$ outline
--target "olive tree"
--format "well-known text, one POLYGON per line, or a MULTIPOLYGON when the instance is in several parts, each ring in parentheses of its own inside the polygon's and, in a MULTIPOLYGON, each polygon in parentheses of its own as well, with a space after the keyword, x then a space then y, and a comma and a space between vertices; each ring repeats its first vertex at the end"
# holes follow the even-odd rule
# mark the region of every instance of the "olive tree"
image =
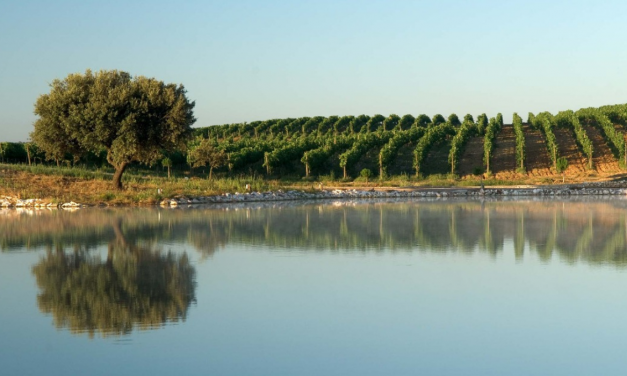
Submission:
POLYGON ((69 152, 76 158, 86 152, 98 153, 105 149, 108 161, 114 168, 113 187, 122 190, 121 178, 128 165, 133 162, 152 164, 160 159, 164 151, 173 151, 184 146, 186 140, 191 134, 191 126, 196 120, 193 115, 194 102, 190 102, 182 85, 168 84, 153 78, 138 76, 133 77, 128 73, 116 70, 93 72, 88 70, 84 73, 69 74, 64 80, 55 79, 52 83, 50 93, 42 95, 36 100, 34 113, 38 116, 30 137, 49 158, 58 160, 69 152))

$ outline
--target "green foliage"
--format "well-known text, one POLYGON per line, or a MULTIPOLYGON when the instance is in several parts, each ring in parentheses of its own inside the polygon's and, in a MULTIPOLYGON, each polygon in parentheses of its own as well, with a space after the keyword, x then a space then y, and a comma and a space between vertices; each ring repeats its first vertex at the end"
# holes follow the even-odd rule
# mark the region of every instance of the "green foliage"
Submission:
POLYGON ((588 168, 592 169, 593 157, 593 144, 585 131, 578 118, 573 111, 561 111, 555 117, 555 121, 558 127, 571 130, 574 134, 578 145, 584 154, 588 159, 588 168))
POLYGON ((477 131, 479 135, 484 135, 486 129, 488 125, 488 119, 487 115, 484 113, 480 115, 479 115, 477 119, 477 131))
POLYGON ((380 170, 384 173, 387 169, 392 163, 396 157, 400 148, 406 144, 415 142, 420 139, 424 133, 425 129, 413 127, 410 130, 397 132, 389 140, 381 149, 379 158, 380 166, 380 170))
POLYGON ((535 117, 534 122, 534 127, 540 129, 543 133, 545 137, 546 144, 549 156, 554 165, 555 166, 559 157, 557 141, 553 131, 555 123, 554 117, 548 112, 544 112, 539 114, 535 117))
POLYGON ((306 165, 307 174, 319 168, 334 154, 351 146, 355 139, 349 136, 341 136, 334 140, 327 140, 323 146, 310 150, 304 152, 301 162, 306 165))
POLYGON ((364 178, 366 181, 367 183, 372 175, 372 171, 369 169, 365 168, 360 171, 360 177, 364 178))
POLYGON ((0 142, 0 162, 4 163, 8 162, 15 163, 22 163, 28 161, 28 154, 26 148, 29 147, 32 154, 36 151, 36 147, 31 143, 4 142, 0 142))
POLYGON ((496 117, 496 120, 499 125, 499 127, 501 127, 502 128, 504 123, 503 122, 503 118, 501 113, 498 113, 496 117))
POLYGON ((270 128, 280 120, 278 119, 270 119, 260 123, 259 125, 254 128, 256 136, 260 137, 262 135, 266 132, 269 132, 270 128))
POLYGON ((338 134, 344 132, 349 128, 350 124, 353 120, 356 117, 352 116, 342 116, 333 126, 334 134, 338 134))
POLYGON ((457 130, 457 132, 453 138, 451 142, 451 148, 449 154, 449 164, 451 167, 451 173, 454 174, 458 166, 461 156, 464 147, 469 137, 477 133, 477 125, 470 121, 465 121, 457 130))
POLYGON ((309 150, 314 149, 320 146, 320 140, 315 137, 301 137, 296 140, 287 144, 274 149, 271 151, 265 153, 263 166, 266 167, 268 173, 272 172, 274 168, 286 165, 292 161, 301 159, 304 153, 309 150))
POLYGON ((227 156, 225 152, 215 147, 211 140, 207 139, 202 139, 189 153, 189 159, 193 167, 199 167, 208 165, 210 167, 209 178, 212 178, 213 169, 221 167, 225 165, 227 160, 227 156))
POLYGON ((301 129, 302 135, 310 135, 313 131, 318 129, 318 126, 325 118, 321 116, 316 116, 311 118, 307 121, 302 124, 301 129))
POLYGON ((627 123, 627 104, 621 104, 617 105, 613 105, 603 106, 598 109, 614 123, 622 125, 624 128, 627 123))
POLYGON ((311 119, 308 117, 300 117, 302 118, 298 118, 287 124, 284 131, 285 131, 286 136, 291 137, 296 137, 297 135, 302 129, 303 124, 304 124, 311 119))
POLYGON ((626 154, 625 153, 625 140, 623 134, 616 130, 613 123, 601 110, 594 108, 588 108, 586 109, 580 109, 576 114, 580 121, 599 128, 610 145, 615 155, 621 163, 625 163, 626 154))
POLYGON ((273 144, 270 142, 260 142, 253 145, 243 147, 239 150, 228 154, 228 165, 230 170, 236 170, 248 165, 261 161, 264 157, 265 153, 273 149, 273 144))
POLYGON ((328 133, 334 130, 334 124, 338 122, 340 117, 336 116, 331 116, 326 118, 321 122, 319 123, 318 128, 318 135, 323 135, 328 133))
POLYGON ((191 126, 196 120, 193 115, 194 102, 190 102, 182 85, 166 84, 153 78, 147 78, 142 76, 132 77, 128 73, 119 71, 102 71, 95 73, 88 70, 83 74, 71 74, 63 80, 53 80, 49 94, 40 95, 35 105, 35 113, 38 117, 31 137, 49 158, 60 160, 65 153, 71 153, 77 157, 89 151, 96 153, 106 149, 108 162, 115 167, 114 186, 121 189, 121 175, 131 161, 151 164, 160 158, 164 150, 168 151, 184 148, 184 143, 192 133, 191 126))
POLYGON ((370 119, 371 118, 367 115, 360 115, 354 118, 353 118, 349 125, 350 133, 356 133, 361 132, 362 128, 367 124, 370 119))
POLYGON ((370 133, 363 135, 353 143, 352 147, 339 156, 340 163, 340 167, 344 169, 346 179, 347 169, 349 169, 357 163, 361 157, 374 147, 378 147, 388 142, 391 136, 391 132, 383 132, 381 133, 370 133))
POLYGON ((168 157, 164 157, 161 162, 162 166, 165 167, 172 167, 172 160, 168 157))
POLYGON ((391 130, 393 130, 398 125, 400 121, 400 117, 399 116, 395 114, 391 114, 382 122, 382 126, 380 130, 386 131, 391 130))
POLYGON ((565 157, 561 157, 557 159, 556 164, 556 169, 558 173, 562 173, 567 169, 568 165, 568 161, 565 157))
POLYGON ((525 140, 522 119, 517 113, 513 113, 513 128, 515 133, 516 139, 516 154, 517 168, 520 172, 524 170, 524 164, 526 156, 525 151, 525 140))
POLYGON ((533 113, 529 112, 528 115, 527 124, 532 125, 535 123, 535 115, 533 113))
POLYGON ((268 131, 270 134, 272 136, 284 133, 286 130, 287 126, 295 120, 295 119, 291 118, 287 118, 285 119, 281 119, 276 122, 270 126, 269 125, 268 131))
POLYGON ((417 127, 425 127, 429 126, 432 122, 430 118, 426 115, 424 114, 420 114, 415 120, 414 125, 417 127))
POLYGON ((433 145, 437 144, 445 140, 447 136, 456 134, 456 129, 450 124, 445 122, 445 123, 429 128, 428 128, 423 137, 420 138, 414 151, 414 158, 413 165, 416 170, 416 176, 419 176, 422 162, 427 155, 433 145))
POLYGON ((453 113, 454 114, 449 115, 448 120, 449 123, 454 126, 457 127, 461 125, 461 123, 457 115, 453 113))
POLYGON ((484 164, 486 168, 487 174, 491 173, 490 166, 490 162, 492 154, 494 147, 494 143, 497 135, 501 128, 500 124, 495 118, 491 118, 485 131, 484 138, 484 164))
POLYGON ((409 114, 405 114, 401 119, 397 127, 396 126, 396 130, 404 131, 410 129, 414 123, 416 119, 411 115, 409 114))
POLYGON ((475 123, 473 116, 470 114, 466 114, 464 117, 463 122, 468 122, 475 123))
POLYGON ((383 115, 379 114, 377 114, 368 120, 368 122, 362 127, 361 132, 364 133, 373 132, 379 130, 377 129, 382 128, 384 120, 386 119, 383 115))
POLYGON ((432 121, 433 126, 436 126, 442 124, 446 122, 445 118, 440 114, 437 114, 433 116, 432 121))

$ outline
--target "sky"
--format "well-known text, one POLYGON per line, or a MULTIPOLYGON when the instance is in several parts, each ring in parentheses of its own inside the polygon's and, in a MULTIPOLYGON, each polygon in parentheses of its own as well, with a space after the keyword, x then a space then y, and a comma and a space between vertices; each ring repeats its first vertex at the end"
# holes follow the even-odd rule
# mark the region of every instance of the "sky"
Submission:
POLYGON ((116 69, 186 86, 190 100, 195 101, 196 127, 286 117, 375 114, 444 114, 503 114, 506 123, 516 111, 526 120, 527 112, 559 111, 627 102, 627 50, 625 46, 627 1, 458 1, 454 0, 422 1, 327 0, 307 1, 182 1, 0 0, 0 141, 26 141, 36 119, 32 109, 37 97, 50 91, 49 82, 78 72, 116 69))

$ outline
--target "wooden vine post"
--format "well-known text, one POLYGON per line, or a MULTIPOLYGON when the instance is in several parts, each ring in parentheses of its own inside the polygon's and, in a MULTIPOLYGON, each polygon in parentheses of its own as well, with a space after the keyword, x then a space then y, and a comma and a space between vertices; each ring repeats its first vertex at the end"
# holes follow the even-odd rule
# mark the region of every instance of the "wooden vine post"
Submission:
POLYGON ((382 155, 383 154, 379 153, 379 168, 380 166, 379 175, 380 179, 384 178, 383 177, 383 170, 382 155))

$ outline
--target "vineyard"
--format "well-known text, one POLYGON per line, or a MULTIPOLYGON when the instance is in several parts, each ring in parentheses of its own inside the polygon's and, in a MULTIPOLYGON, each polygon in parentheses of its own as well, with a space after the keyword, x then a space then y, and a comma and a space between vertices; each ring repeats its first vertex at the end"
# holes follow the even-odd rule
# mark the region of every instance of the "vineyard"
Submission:
MULTIPOLYGON (((478 115, 476 122, 472 115, 464 115, 462 122, 456 114, 445 117, 439 114, 432 117, 425 115, 373 115, 288 118, 196 128, 186 150, 165 154, 160 166, 143 166, 148 169, 171 167, 176 171, 211 172, 220 176, 251 176, 273 178, 317 179, 322 176, 338 179, 352 180, 361 176, 383 179, 396 175, 404 175, 408 178, 426 178, 431 174, 461 177, 476 175, 500 175, 507 178, 556 174, 563 171, 567 175, 606 173, 621 173, 627 163, 627 105, 611 105, 556 113, 528 114, 526 121, 514 112, 512 124, 504 124, 502 113, 490 118, 485 114, 478 115)), ((0 158, 3 163, 78 165, 100 168, 106 164, 106 155, 50 156, 43 154, 34 143, 5 143, 0 143, 0 158)))

